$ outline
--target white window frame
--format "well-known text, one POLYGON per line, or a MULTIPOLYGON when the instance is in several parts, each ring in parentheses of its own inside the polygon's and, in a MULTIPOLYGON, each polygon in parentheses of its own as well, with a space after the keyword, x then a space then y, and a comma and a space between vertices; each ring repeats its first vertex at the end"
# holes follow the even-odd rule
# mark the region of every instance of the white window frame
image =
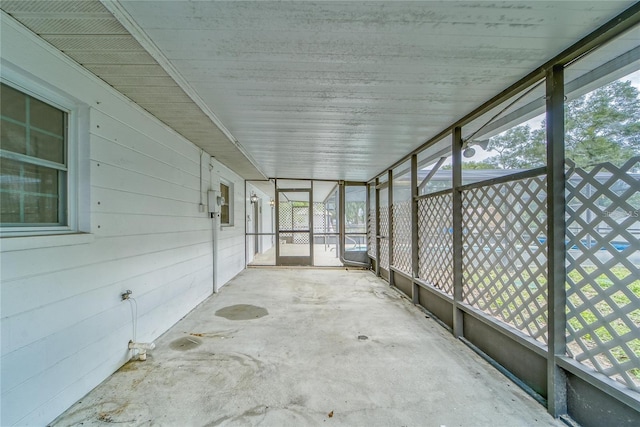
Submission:
POLYGON ((66 216, 66 225, 32 225, 4 227, 0 226, 0 237, 6 237, 48 235, 74 233, 79 231, 78 205, 78 143, 80 124, 80 116, 88 116, 80 113, 83 107, 79 102, 46 83, 28 77, 4 62, 0 79, 2 83, 43 102, 64 112, 67 116, 67 125, 65 153, 66 159, 66 186, 64 195, 66 216))
POLYGON ((228 206, 229 214, 229 223, 220 223, 221 227, 234 227, 234 205, 235 207, 234 198, 234 183, 230 181, 223 178, 220 178, 219 184, 227 186, 229 190, 228 192, 229 194, 228 200, 225 200, 222 202, 228 206))

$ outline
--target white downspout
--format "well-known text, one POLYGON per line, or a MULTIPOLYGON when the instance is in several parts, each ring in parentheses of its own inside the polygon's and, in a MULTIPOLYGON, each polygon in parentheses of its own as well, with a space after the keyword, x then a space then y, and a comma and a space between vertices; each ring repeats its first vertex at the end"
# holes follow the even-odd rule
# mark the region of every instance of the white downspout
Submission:
POLYGON ((209 162, 210 180, 210 190, 208 193, 208 209, 212 224, 212 276, 213 292, 218 293, 217 272, 218 237, 218 235, 220 213, 219 202, 219 190, 213 188, 220 188, 214 186, 213 171, 214 167, 213 163, 214 157, 211 157, 209 162))
POLYGON ((218 221, 220 214, 219 212, 211 214, 212 218, 212 264, 213 286, 213 292, 218 293, 217 274, 217 260, 218 246, 217 231, 219 226, 218 221))

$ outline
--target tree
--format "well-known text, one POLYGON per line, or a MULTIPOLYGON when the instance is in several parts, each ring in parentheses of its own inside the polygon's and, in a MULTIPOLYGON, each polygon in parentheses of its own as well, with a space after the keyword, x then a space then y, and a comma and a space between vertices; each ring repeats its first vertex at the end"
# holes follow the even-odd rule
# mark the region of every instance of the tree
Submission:
MULTIPOLYGON (((495 169, 494 165, 490 163, 482 161, 465 161, 463 164, 463 169, 474 170, 486 170, 495 169)), ((452 165, 448 164, 450 165, 445 165, 440 168, 440 170, 452 170, 452 165)))
POLYGON ((467 161, 469 162, 464 162, 464 167, 465 169, 476 170, 481 170, 494 169, 495 167, 491 164, 483 162, 471 161, 467 161))
POLYGON ((497 136, 490 139, 488 149, 498 153, 485 161, 497 169, 526 169, 545 165, 545 151, 546 149, 544 128, 538 129, 532 131, 529 125, 524 125, 515 127, 497 136))
MULTIPOLYGON (((580 167, 588 167, 605 161, 620 165, 630 158, 640 154, 640 92, 628 81, 615 81, 565 104, 565 136, 566 156, 580 167)), ((529 125, 518 126, 490 139, 488 149, 498 153, 487 159, 483 163, 502 169, 525 169, 544 165, 546 148, 544 122, 540 129, 531 129, 529 125)))
POLYGON ((631 85, 630 81, 623 82, 615 81, 588 94, 567 103, 565 122, 566 132, 565 140, 567 157, 573 160, 578 166, 583 167, 589 166, 607 161, 619 165, 640 152, 640 102, 638 89, 631 85))

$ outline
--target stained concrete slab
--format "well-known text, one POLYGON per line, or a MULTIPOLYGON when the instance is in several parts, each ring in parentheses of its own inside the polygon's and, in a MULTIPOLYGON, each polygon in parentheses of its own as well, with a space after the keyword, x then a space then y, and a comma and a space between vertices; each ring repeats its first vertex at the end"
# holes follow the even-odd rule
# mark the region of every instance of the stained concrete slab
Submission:
POLYGON ((247 269, 156 341, 156 349, 150 352, 146 362, 131 361, 53 422, 52 426, 103 426, 107 424, 130 426, 319 426, 560 426, 564 424, 549 416, 544 408, 431 319, 372 274, 364 270, 270 269, 247 269), (252 306, 268 313, 258 318, 219 317, 216 312, 238 305, 252 306))

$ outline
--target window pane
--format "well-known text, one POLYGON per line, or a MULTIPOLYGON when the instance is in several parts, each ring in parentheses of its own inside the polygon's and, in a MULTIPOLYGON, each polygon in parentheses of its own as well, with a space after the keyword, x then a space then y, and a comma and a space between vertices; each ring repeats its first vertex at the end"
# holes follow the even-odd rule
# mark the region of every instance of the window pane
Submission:
POLYGON ((28 194, 24 198, 24 214, 25 218, 24 223, 30 224, 47 223, 57 224, 59 222, 58 217, 58 201, 57 197, 51 197, 28 194))
POLYGON ((37 193, 57 196, 58 192, 58 171, 50 168, 34 165, 24 164, 23 180, 24 186, 24 191, 32 193, 37 193))
POLYGON ((2 195, 2 223, 21 223, 25 224, 58 223, 62 222, 60 218, 62 214, 58 209, 60 195, 59 190, 59 179, 64 179, 65 172, 49 168, 7 159, 2 159, 1 165, 0 188, 2 195))
POLYGON ((229 188, 227 185, 221 184, 220 185, 220 190, 222 198, 224 199, 223 202, 224 205, 228 205, 229 201, 229 188))
POLYGON ((0 193, 0 220, 3 224, 6 223, 19 223, 21 216, 20 201, 21 197, 19 193, 9 193, 4 191, 0 193))
POLYGON ((229 206, 227 205, 222 205, 221 208, 221 224, 229 224, 229 206))
POLYGON ((65 163, 64 158, 64 141, 63 137, 42 133, 32 129, 31 130, 30 146, 29 155, 42 159, 48 160, 63 164, 65 163))
POLYGON ((64 117, 65 113, 55 108, 36 99, 30 97, 30 125, 48 133, 61 137, 64 135, 64 117))
POLYGON ((229 195, 229 186, 221 183, 220 186, 220 191, 222 199, 223 199, 220 212, 221 212, 221 224, 230 224, 229 209, 229 202, 230 204, 229 195))
POLYGON ((3 192, 7 191, 10 192, 21 192, 23 188, 23 163, 3 158, 0 160, 1 174, 0 185, 3 192))
POLYGON ((0 123, 0 147, 4 150, 10 151, 21 154, 26 154, 26 127, 22 125, 16 124, 2 119, 0 123))
POLYGON ((6 85, 2 84, 0 86, 0 108, 2 116, 15 120, 22 123, 26 123, 26 100, 27 96, 12 88, 6 85))

